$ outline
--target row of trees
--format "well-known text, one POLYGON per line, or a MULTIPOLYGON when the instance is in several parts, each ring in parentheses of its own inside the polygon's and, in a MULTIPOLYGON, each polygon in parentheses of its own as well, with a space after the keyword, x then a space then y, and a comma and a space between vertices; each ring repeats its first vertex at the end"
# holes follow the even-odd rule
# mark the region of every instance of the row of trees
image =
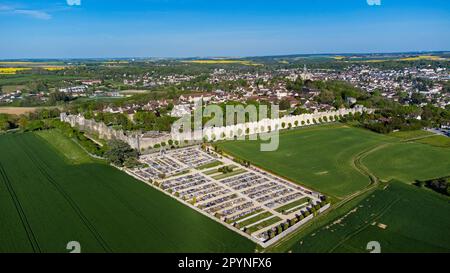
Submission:
POLYGON ((18 127, 18 119, 20 119, 16 116, 7 114, 0 114, 0 132, 10 130, 10 129, 14 129, 18 127))
POLYGON ((392 104, 391 106, 378 109, 372 114, 365 113, 345 116, 340 122, 350 122, 355 121, 363 127, 379 133, 386 134, 396 130, 404 131, 413 130, 419 130, 425 127, 438 127, 450 123, 450 110, 439 108, 432 105, 427 105, 423 107, 413 106, 403 106, 399 104, 392 104))
POLYGON ((316 215, 320 209, 329 203, 330 202, 324 201, 322 201, 302 212, 301 214, 297 214, 296 217, 286 221, 286 222, 282 223, 276 227, 267 231, 267 236, 270 240, 271 239, 276 236, 287 230, 288 228, 293 226, 297 223, 301 221, 312 214, 316 215))
POLYGON ((0 131, 6 131, 14 129, 19 129, 23 131, 32 131, 42 129, 46 126, 45 125, 44 120, 49 119, 55 118, 59 117, 60 112, 58 108, 50 108, 48 109, 41 109, 30 113, 19 115, 4 114, 0 114, 0 131))
POLYGON ((421 187, 425 185, 427 187, 433 190, 442 194, 450 196, 450 175, 446 177, 438 178, 425 181, 417 181, 416 180, 415 185, 421 187))
POLYGON ((125 142, 117 140, 113 140, 107 143, 102 146, 96 143, 86 136, 84 132, 72 127, 68 123, 62 122, 57 118, 59 115, 59 110, 55 108, 50 109, 44 109, 24 115, 18 116, 4 114, 0 114, 0 131, 4 131, 16 128, 23 132, 37 131, 42 130, 55 129, 62 133, 65 136, 76 141, 89 153, 93 155, 106 158, 109 162, 119 166, 134 167, 140 164, 138 160, 138 151, 134 150, 125 142))
POLYGON ((117 166, 124 166, 130 168, 135 167, 142 164, 138 160, 139 155, 137 150, 131 148, 128 144, 122 141, 118 140, 113 140, 108 143, 108 149, 104 152, 104 157, 109 160, 109 162, 117 166))

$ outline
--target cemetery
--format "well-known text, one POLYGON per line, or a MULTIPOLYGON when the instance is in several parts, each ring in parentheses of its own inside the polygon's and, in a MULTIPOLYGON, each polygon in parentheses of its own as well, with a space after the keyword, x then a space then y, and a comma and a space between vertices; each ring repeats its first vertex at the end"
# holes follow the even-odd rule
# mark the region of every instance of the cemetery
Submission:
POLYGON ((325 197, 321 194, 255 167, 239 165, 231 158, 219 155, 208 149, 203 149, 199 146, 191 146, 186 148, 174 149, 140 156, 140 161, 146 166, 126 171, 135 177, 147 183, 213 219, 264 247, 268 246, 302 225, 324 210, 329 207, 325 197))

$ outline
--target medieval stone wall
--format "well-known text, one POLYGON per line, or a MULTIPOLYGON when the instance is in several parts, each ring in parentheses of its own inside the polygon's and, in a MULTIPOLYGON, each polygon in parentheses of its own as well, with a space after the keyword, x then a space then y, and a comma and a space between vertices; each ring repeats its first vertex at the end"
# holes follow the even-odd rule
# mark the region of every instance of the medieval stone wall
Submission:
POLYGON ((125 132, 122 130, 116 130, 111 127, 99 122, 85 118, 81 115, 68 115, 62 112, 60 117, 61 121, 70 123, 72 127, 77 127, 84 131, 93 132, 99 135, 99 137, 107 140, 114 139, 122 140, 130 145, 134 149, 142 150, 154 147, 157 144, 171 140, 182 142, 187 141, 191 142, 197 140, 205 139, 209 141, 215 141, 256 134, 261 133, 267 133, 272 131, 324 123, 333 122, 338 120, 345 115, 366 112, 373 112, 373 110, 362 107, 348 109, 340 109, 335 111, 319 112, 311 114, 304 114, 293 116, 288 116, 276 119, 264 119, 260 121, 244 123, 228 126, 203 128, 205 129, 193 132, 185 132, 181 133, 177 130, 173 129, 171 133, 163 134, 157 137, 149 137, 140 133, 132 132, 125 132))

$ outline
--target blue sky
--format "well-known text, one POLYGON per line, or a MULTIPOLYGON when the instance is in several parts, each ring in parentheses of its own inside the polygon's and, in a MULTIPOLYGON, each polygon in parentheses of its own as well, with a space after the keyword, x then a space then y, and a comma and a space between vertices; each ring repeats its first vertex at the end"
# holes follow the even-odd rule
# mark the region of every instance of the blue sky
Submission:
POLYGON ((244 56, 317 53, 396 52, 405 51, 450 50, 450 0, 381 0, 381 5, 369 5, 367 0, 175 0, 8 0, 0 0, 0 58, 54 58, 101 57, 181 57, 204 56, 244 56))

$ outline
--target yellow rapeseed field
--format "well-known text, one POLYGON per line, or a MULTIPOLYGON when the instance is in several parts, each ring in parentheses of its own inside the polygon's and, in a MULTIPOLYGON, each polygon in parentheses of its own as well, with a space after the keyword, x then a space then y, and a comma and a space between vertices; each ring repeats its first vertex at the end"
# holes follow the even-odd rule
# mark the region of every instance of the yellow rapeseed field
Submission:
POLYGON ((426 60, 437 61, 441 60, 445 60, 445 59, 438 56, 426 55, 420 55, 422 56, 418 56, 405 58, 400 59, 400 60, 405 61, 411 61, 426 60))
POLYGON ((5 75, 15 74, 19 71, 31 70, 31 68, 18 68, 8 67, 4 68, 0 67, 0 74, 7 74, 5 75))
POLYGON ((370 63, 378 63, 390 61, 418 61, 422 60, 437 61, 441 61, 450 60, 448 59, 437 56, 429 55, 422 55, 418 56, 408 57, 396 59, 379 59, 367 60, 363 62, 370 63))
POLYGON ((13 75, 17 73, 17 72, 30 70, 34 68, 41 68, 50 71, 57 71, 65 69, 67 67, 59 66, 38 66, 36 67, 0 67, 0 74, 5 75, 13 75))

